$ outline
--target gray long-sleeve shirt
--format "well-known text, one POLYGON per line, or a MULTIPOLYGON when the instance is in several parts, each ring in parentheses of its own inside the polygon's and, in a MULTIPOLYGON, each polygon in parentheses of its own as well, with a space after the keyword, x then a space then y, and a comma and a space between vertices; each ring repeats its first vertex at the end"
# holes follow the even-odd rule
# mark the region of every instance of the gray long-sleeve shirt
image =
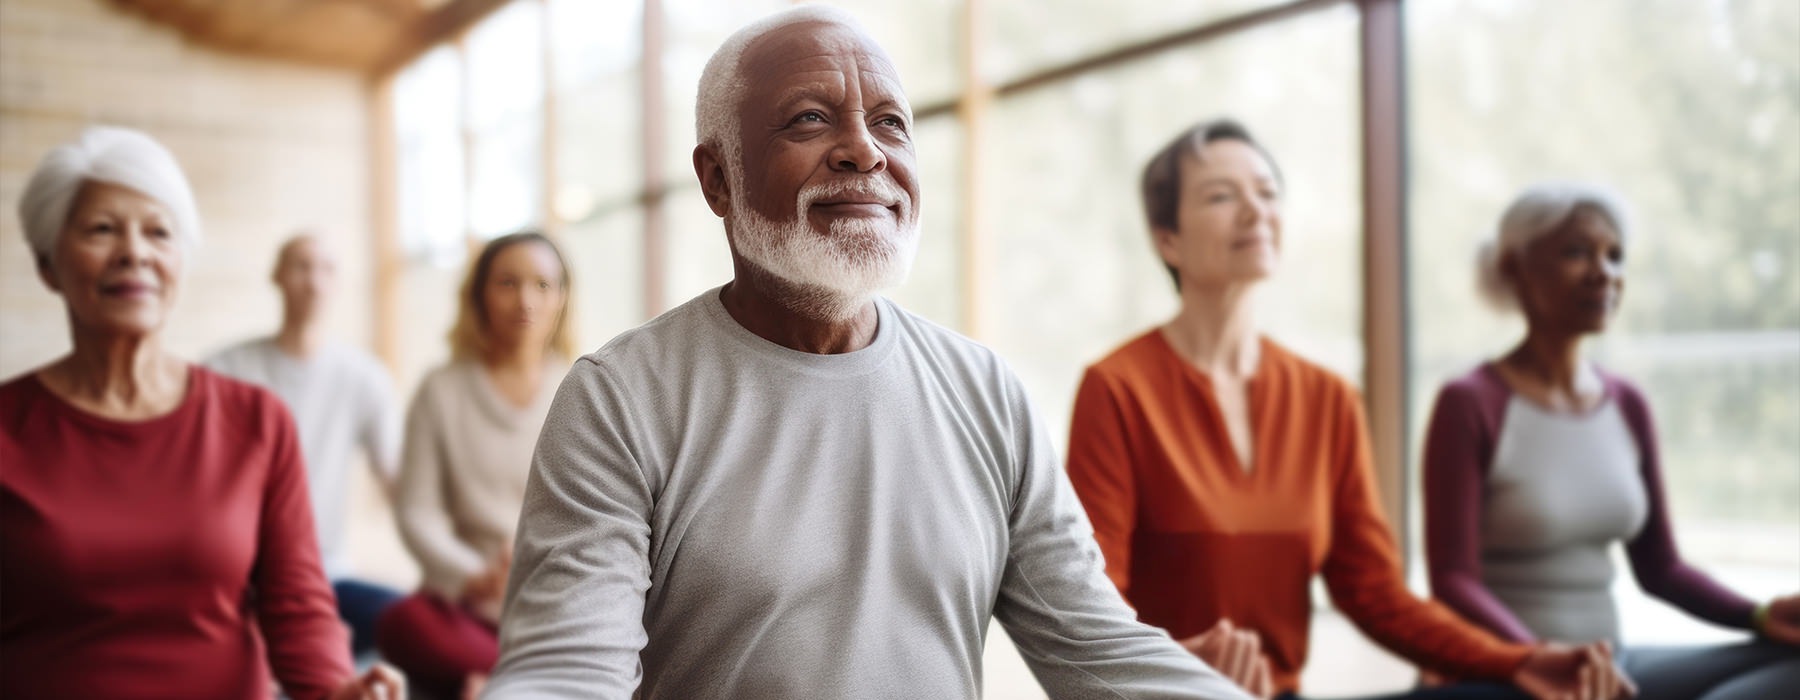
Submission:
POLYGON ((991 351, 879 299, 877 337, 863 350, 834 356, 797 352, 763 340, 731 320, 714 289, 579 360, 558 391, 532 463, 501 631, 502 657, 484 697, 679 698, 972 698, 980 695, 981 658, 990 616, 998 618, 1053 698, 1244 698, 1240 691, 1155 629, 1138 623, 1105 576, 1090 528, 1015 376, 991 351))

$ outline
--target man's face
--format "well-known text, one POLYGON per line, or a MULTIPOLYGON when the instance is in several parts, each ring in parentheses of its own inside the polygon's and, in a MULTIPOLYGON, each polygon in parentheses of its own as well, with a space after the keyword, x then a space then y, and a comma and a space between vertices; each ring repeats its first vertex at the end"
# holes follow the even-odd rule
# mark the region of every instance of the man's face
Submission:
POLYGON ((904 280, 918 242, 918 195, 910 112, 895 70, 877 45, 851 28, 816 21, 782 27, 750 44, 740 66, 749 87, 739 109, 741 161, 726 164, 733 199, 727 217, 738 253, 758 267, 785 280, 860 299, 904 280))
POLYGON ((274 278, 290 311, 305 316, 313 316, 322 307, 336 284, 336 262, 330 251, 316 239, 309 236, 292 241, 282 250, 274 278))

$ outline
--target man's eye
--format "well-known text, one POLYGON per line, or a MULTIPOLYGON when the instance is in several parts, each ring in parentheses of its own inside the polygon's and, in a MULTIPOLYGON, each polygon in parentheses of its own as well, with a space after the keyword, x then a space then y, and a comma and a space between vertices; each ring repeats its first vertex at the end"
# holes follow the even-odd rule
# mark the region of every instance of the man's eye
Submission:
POLYGON ((794 123, 821 123, 825 121, 824 116, 817 112, 809 111, 798 116, 794 119, 794 123))

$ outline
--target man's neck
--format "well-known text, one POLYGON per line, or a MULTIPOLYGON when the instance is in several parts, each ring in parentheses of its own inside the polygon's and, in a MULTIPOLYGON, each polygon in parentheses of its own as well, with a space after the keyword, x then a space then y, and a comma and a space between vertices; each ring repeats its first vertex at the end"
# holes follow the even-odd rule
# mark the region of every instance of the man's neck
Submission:
POLYGON ((853 352, 869 346, 875 339, 879 316, 871 299, 844 319, 824 319, 795 309, 822 305, 800 303, 803 295, 821 293, 792 285, 765 273, 740 265, 735 278, 720 291, 720 299, 729 315, 744 328, 771 342, 794 350, 815 354, 839 354, 853 352))
POLYGON ((275 343, 280 350, 291 356, 302 358, 312 357, 324 344, 326 339, 322 326, 311 319, 301 319, 290 315, 285 317, 283 324, 275 338, 275 343))

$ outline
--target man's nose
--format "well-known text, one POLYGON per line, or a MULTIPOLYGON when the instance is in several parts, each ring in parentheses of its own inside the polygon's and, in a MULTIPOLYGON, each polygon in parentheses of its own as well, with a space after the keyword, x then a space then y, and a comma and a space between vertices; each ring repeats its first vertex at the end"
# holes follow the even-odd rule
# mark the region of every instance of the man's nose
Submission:
POLYGON ((866 173, 876 172, 885 166, 886 158, 884 154, 875 142, 873 136, 865 124, 859 119, 847 120, 837 136, 837 140, 829 156, 832 168, 840 171, 866 173))

